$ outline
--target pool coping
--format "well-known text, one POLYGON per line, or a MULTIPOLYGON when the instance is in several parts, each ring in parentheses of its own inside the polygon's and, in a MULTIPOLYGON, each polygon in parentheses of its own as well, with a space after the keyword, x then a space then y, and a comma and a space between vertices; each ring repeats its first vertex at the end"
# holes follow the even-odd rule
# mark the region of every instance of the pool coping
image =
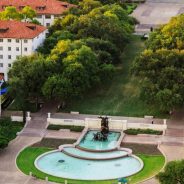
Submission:
MULTIPOLYGON (((91 160, 96 161, 94 160, 99 161, 103 160, 102 161, 108 160, 112 160, 121 158, 129 156, 128 153, 128 151, 126 154, 119 156, 114 157, 102 158, 98 158, 86 157, 73 154, 68 152, 64 150, 62 152, 67 155, 72 157, 86 160, 91 160)), ((122 150, 116 150, 119 151, 124 151, 122 150)))
POLYGON ((74 144, 75 147, 84 151, 93 152, 109 152, 118 150, 120 147, 120 145, 125 135, 125 133, 124 132, 117 129, 111 129, 108 131, 112 132, 116 132, 120 133, 120 136, 119 136, 117 141, 114 147, 115 148, 100 150, 98 150, 86 148, 79 145, 82 140, 86 134, 90 131, 99 131, 99 129, 93 129, 86 127, 82 132, 81 136, 78 139, 74 144))
MULTIPOLYGON (((39 167, 37 163, 40 158, 51 153, 57 152, 61 152, 58 150, 51 150, 53 151, 49 151, 40 155, 35 159, 34 164, 34 165, 36 168, 37 169, 42 172, 46 174, 60 178, 72 180, 85 181, 104 181, 113 180, 121 178, 121 177, 116 178, 100 179, 86 179, 70 178, 65 178, 60 176, 56 176, 58 175, 48 173, 39 168, 39 167)), ((132 154, 131 157, 132 157, 138 160, 140 164, 140 169, 136 172, 132 174, 125 176, 123 177, 129 177, 134 175, 138 173, 144 168, 144 164, 142 160, 137 156, 132 154)), ((105 161, 104 159, 103 161, 105 161)))
POLYGON ((163 171, 167 163, 167 157, 164 151, 162 150, 161 149, 158 143, 157 148, 160 152, 161 152, 164 157, 165 161, 164 164, 160 170, 155 174, 154 174, 148 178, 141 180, 143 181, 137 182, 134 184, 138 184, 151 180, 149 179, 153 179, 160 171, 163 171))

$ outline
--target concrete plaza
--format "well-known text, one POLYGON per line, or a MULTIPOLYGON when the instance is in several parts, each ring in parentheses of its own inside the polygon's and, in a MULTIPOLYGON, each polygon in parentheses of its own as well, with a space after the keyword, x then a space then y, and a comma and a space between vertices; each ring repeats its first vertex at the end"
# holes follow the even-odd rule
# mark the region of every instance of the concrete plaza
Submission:
POLYGON ((184 13, 184 0, 147 0, 145 3, 141 4, 139 4, 132 14, 132 16, 136 18, 139 22, 139 25, 136 26, 136 32, 140 33, 143 32, 149 32, 151 27, 156 27, 160 25, 165 24, 173 17, 178 15, 184 13))

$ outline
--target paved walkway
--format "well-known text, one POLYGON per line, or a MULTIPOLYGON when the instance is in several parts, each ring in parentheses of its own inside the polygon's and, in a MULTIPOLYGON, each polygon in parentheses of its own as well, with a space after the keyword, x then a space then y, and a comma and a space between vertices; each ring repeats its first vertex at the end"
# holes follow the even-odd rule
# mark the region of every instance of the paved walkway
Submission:
MULTIPOLYGON (((176 160, 184 159, 184 147, 182 146, 174 146, 168 145, 162 144, 164 145, 160 145, 160 148, 166 156, 167 162, 171 161, 176 160)), ((154 178, 153 178, 149 180, 141 183, 142 184, 159 184, 159 182, 154 178)))
POLYGON ((135 143, 146 144, 158 144, 158 142, 162 142, 162 144, 171 145, 177 145, 184 146, 184 137, 178 137, 164 136, 148 135, 140 135, 134 136, 136 135, 125 135, 124 140, 123 138, 123 142, 135 143))
POLYGON ((147 0, 146 3, 141 4, 136 8, 132 14, 132 16, 136 18, 140 23, 141 24, 136 27, 136 32, 139 33, 141 33, 150 32, 150 28, 152 27, 156 27, 159 25, 167 23, 171 18, 171 17, 184 13, 184 1, 182 0, 147 0))
POLYGON ((45 133, 44 137, 47 138, 63 139, 78 139, 80 137, 81 133, 79 132, 61 131, 47 130, 45 133))
POLYGON ((41 139, 34 137, 22 137, 18 136, 15 140, 12 141, 6 149, 0 151, 0 184, 24 184, 28 179, 29 178, 17 169, 15 163, 16 157, 20 150, 29 145, 39 141, 41 139))

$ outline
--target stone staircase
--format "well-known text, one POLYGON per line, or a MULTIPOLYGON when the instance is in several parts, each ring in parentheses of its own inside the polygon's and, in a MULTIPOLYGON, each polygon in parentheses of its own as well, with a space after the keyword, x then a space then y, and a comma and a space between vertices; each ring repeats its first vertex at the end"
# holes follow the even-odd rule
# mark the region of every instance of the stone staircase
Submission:
POLYGON ((24 128, 20 133, 19 131, 19 136, 26 136, 39 137, 43 137, 45 135, 46 131, 47 123, 46 118, 42 117, 34 117, 34 115, 30 121, 27 121, 27 122, 24 128))

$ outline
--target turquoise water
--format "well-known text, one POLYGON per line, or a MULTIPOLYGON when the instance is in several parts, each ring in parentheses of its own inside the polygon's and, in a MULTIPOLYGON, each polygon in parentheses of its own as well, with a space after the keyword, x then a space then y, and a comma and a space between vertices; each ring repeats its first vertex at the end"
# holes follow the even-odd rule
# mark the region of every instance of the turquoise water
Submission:
MULTIPOLYGON (((95 161, 78 159, 73 157, 68 156, 61 152, 56 151, 58 152, 55 152, 49 153, 43 156, 42 156, 36 161, 38 169, 48 174, 64 178, 74 179, 87 180, 103 180, 114 179, 128 176, 138 172, 141 168, 141 164, 139 160, 133 157, 126 157, 112 160, 104 161, 95 161), (57 162, 60 160, 64 160, 64 162, 63 163, 57 162)), ((102 155, 106 153, 101 153, 102 155)))
POLYGON ((97 141, 93 140, 94 134, 95 133, 97 133, 97 131, 88 131, 84 138, 82 140, 79 144, 79 146, 89 149, 98 150, 106 150, 115 148, 118 140, 120 136, 120 132, 110 132, 108 135, 108 140, 106 141, 97 141))
POLYGON ((71 148, 67 147, 69 148, 64 148, 64 152, 65 151, 68 153, 78 156, 82 157, 86 157, 90 159, 90 158, 93 159, 102 159, 115 158, 127 155, 127 152, 125 151, 115 151, 100 153, 96 153, 83 151, 75 148, 71 148))

